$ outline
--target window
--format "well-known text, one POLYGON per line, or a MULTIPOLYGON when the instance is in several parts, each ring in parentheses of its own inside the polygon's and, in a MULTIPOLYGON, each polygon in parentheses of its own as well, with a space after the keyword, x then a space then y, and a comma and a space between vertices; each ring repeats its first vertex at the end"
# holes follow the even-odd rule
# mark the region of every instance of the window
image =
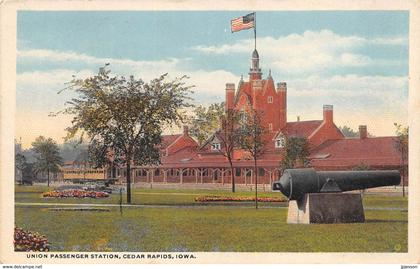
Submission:
POLYGON ((258 171, 258 175, 260 176, 264 176, 265 174, 265 170, 263 168, 259 168, 258 171))
POLYGON ((275 147, 278 148, 283 148, 285 144, 285 139, 282 137, 278 138, 277 138, 275 142, 275 147))
POLYGON ((273 129, 272 123, 269 123, 268 127, 269 131, 272 131, 273 129))
POLYGON ((240 175, 241 177, 241 169, 239 168, 235 168, 236 173, 234 174, 239 177, 240 175))
POLYGON ((211 146, 211 148, 213 151, 220 150, 221 149, 220 144, 221 143, 213 143, 211 146))
POLYGON ((269 103, 273 103, 273 97, 272 96, 268 96, 267 101, 269 103))

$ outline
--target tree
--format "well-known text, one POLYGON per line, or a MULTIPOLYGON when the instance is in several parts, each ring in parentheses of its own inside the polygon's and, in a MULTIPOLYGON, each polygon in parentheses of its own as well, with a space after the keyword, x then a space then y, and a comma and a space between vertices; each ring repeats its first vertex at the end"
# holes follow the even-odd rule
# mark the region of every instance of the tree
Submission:
MULTIPOLYGON (((354 137, 359 137, 360 134, 359 131, 356 131, 349 127, 345 125, 342 127, 338 127, 342 133, 345 137, 356 138, 354 137)), ((367 135, 369 137, 374 137, 374 135, 368 132, 367 135)))
POLYGON ((291 169, 298 165, 304 167, 308 166, 309 159, 308 158, 310 154, 310 146, 308 141, 306 137, 285 136, 285 142, 284 155, 281 164, 282 172, 286 169, 291 169))
POLYGON ((58 113, 73 115, 72 126, 67 128, 69 138, 73 137, 80 132, 82 137, 85 133, 89 139, 89 149, 90 159, 95 162, 96 166, 103 166, 110 162, 125 166, 126 170, 127 192, 127 203, 131 204, 131 165, 150 165, 160 163, 159 146, 161 142, 162 128, 182 121, 185 116, 181 109, 192 106, 188 103, 191 86, 185 86, 184 80, 186 76, 169 81, 166 74, 154 79, 147 83, 140 79, 135 79, 132 75, 128 78, 110 75, 110 70, 105 67, 100 68, 97 75, 84 79, 73 78, 65 90, 75 91, 77 97, 66 103, 66 108, 58 113))
POLYGON ((221 128, 220 121, 221 117, 223 117, 224 113, 224 103, 214 103, 207 107, 201 106, 196 107, 193 112, 194 114, 190 120, 191 124, 190 131, 191 136, 196 139, 200 146, 207 140, 209 134, 216 132, 217 130, 221 128))
POLYGON ((15 173, 16 173, 20 175, 20 179, 22 185, 23 183, 23 171, 26 165, 26 159, 24 155, 20 153, 16 153, 18 154, 15 154, 15 173))
POLYGON ((32 185, 32 183, 36 177, 36 173, 34 165, 34 163, 25 163, 24 170, 23 168, 22 175, 22 184, 28 183, 28 184, 32 185))
POLYGON ((235 192, 235 173, 233 165, 233 156, 235 148, 238 146, 239 139, 239 135, 238 128, 240 114, 235 110, 229 110, 222 116, 222 126, 221 130, 217 132, 217 133, 221 146, 219 150, 227 159, 229 163, 231 171, 232 192, 235 192))
POLYGON ((83 168, 83 179, 86 179, 86 168, 91 165, 89 165, 89 152, 88 148, 84 145, 80 148, 79 148, 78 152, 75 159, 74 158, 74 163, 75 163, 80 167, 82 164, 83 168))
POLYGON ((263 154, 266 140, 263 138, 267 131, 262 125, 262 117, 261 113, 252 109, 248 112, 243 112, 241 121, 239 142, 240 147, 246 151, 249 152, 254 162, 255 191, 255 206, 258 210, 258 193, 257 189, 258 179, 258 170, 257 161, 259 157, 263 154))
POLYGON ((345 137, 358 137, 359 135, 358 131, 355 131, 351 128, 345 125, 342 127, 340 126, 339 128, 341 132, 342 132, 345 137))
POLYGON ((82 152, 87 150, 88 146, 86 143, 77 139, 72 139, 65 141, 63 144, 59 145, 60 150, 60 154, 62 157, 64 161, 72 161, 72 162, 78 159, 78 157, 81 153, 82 152))
POLYGON ((50 173, 55 173, 59 172, 59 167, 62 163, 62 159, 59 153, 59 149, 56 142, 51 138, 46 138, 42 136, 38 136, 32 144, 32 149, 37 155, 35 165, 35 170, 38 172, 47 172, 47 185, 50 186, 50 173))
POLYGON ((407 176, 408 164, 408 160, 409 138, 409 127, 404 127, 400 124, 396 123, 394 123, 394 125, 396 129, 397 140, 396 141, 395 146, 400 153, 401 155, 401 167, 403 194, 403 198, 405 195, 405 177, 407 176))

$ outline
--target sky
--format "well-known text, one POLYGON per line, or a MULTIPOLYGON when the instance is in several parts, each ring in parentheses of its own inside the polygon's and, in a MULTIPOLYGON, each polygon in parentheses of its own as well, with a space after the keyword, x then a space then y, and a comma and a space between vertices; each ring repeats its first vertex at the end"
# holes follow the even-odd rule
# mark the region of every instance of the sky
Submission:
MULTIPOLYGON (((17 34, 16 137, 27 148, 37 136, 42 135, 53 138, 61 144, 71 120, 70 116, 48 117, 49 113, 61 110, 72 95, 68 93, 57 94, 73 76, 83 78, 95 75, 100 67, 109 62, 112 73, 120 75, 133 75, 147 81, 167 72, 172 77, 189 76, 188 84, 195 85, 193 97, 197 105, 224 101, 226 83, 238 83, 242 74, 247 80, 251 54, 254 48, 254 37, 252 29, 231 33, 230 20, 250 13, 245 11, 184 11, 137 11, 133 12, 71 11, 19 11, 17 19, 17 34)), ((409 13, 405 11, 269 11, 256 13, 257 45, 263 77, 267 77, 270 70, 275 82, 286 81, 288 86, 288 121, 295 121, 298 115, 303 120, 322 119, 322 105, 328 104, 334 105, 334 120, 337 126, 347 125, 356 130, 360 124, 368 126, 369 133, 378 136, 389 136, 395 133, 394 122, 407 124, 408 82, 408 29, 409 13)))

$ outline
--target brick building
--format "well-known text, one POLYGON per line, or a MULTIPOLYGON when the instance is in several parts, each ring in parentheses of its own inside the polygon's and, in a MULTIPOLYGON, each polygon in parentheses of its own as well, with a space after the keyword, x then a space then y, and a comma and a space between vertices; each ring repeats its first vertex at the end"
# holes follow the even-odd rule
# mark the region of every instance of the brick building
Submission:
MULTIPOLYGON (((311 147, 310 165, 319 170, 348 170, 362 164, 374 169, 398 169, 401 165, 401 156, 395 146, 396 137, 368 137, 366 126, 360 126, 360 138, 345 138, 334 122, 332 105, 323 105, 323 118, 319 120, 287 122, 287 85, 285 81, 275 84, 270 71, 267 77, 263 79, 261 70, 259 66, 259 58, 258 51, 253 50, 248 80, 241 78, 236 88, 234 83, 227 83, 225 91, 225 109, 244 110, 252 109, 263 112, 262 124, 268 132, 265 138, 267 142, 263 154, 258 161, 259 183, 270 184, 279 177, 280 165, 284 143, 284 136, 291 136, 306 137, 311 147)), ((161 152, 161 165, 154 167, 134 167, 133 172, 134 182, 144 182, 213 183, 230 184, 230 171, 228 160, 220 153, 221 143, 217 133, 213 135, 200 147, 194 139, 189 135, 187 125, 182 134, 163 136, 161 152)), ((234 155, 234 171, 236 184, 252 184, 253 162, 238 150, 234 155)), ((123 180, 125 171, 121 170, 116 175, 123 180)))

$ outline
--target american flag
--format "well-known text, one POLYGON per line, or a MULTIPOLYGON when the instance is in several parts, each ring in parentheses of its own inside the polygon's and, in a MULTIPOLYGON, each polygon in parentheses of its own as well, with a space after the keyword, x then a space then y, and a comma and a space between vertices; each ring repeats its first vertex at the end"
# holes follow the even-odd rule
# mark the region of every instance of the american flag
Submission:
POLYGON ((255 13, 251 13, 244 16, 231 20, 231 29, 232 33, 235 32, 246 29, 253 28, 254 26, 255 17, 255 13))

